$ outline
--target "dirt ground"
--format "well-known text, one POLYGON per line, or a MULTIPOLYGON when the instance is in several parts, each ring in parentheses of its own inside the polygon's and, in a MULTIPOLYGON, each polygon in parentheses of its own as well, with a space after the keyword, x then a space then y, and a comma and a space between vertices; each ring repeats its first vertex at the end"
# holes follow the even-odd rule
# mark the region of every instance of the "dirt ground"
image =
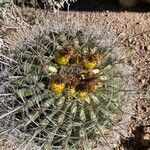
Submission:
MULTIPOLYGON (((68 18, 68 20, 75 19, 82 23, 83 25, 92 24, 96 26, 100 26, 100 24, 104 26, 110 23, 110 30, 115 36, 123 41, 122 45, 123 45, 126 56, 124 60, 127 64, 132 66, 135 71, 135 81, 138 85, 140 90, 139 96, 135 98, 135 103, 134 107, 136 111, 136 115, 131 117, 131 123, 130 127, 127 132, 129 132, 131 136, 126 139, 121 139, 118 143, 116 150, 150 150, 150 13, 148 10, 150 7, 146 7, 145 11, 127 11, 123 9, 115 9, 117 4, 111 5, 115 8, 113 10, 110 6, 106 8, 106 5, 102 5, 101 9, 100 9, 95 12, 89 10, 88 4, 84 10, 80 5, 80 7, 76 5, 71 7, 72 11, 69 12, 65 11, 58 12, 61 14, 61 18, 68 18), (105 9, 110 8, 112 9, 105 9)), ((11 19, 3 21, 2 26, 3 32, 1 38, 7 46, 11 49, 16 47, 18 41, 22 38, 21 35, 24 31, 18 27, 18 25, 11 19)), ((17 8, 18 12, 18 15, 22 14, 22 19, 25 21, 24 24, 26 29, 30 32, 31 28, 27 25, 25 25, 25 22, 30 22, 31 26, 36 26, 38 21, 42 21, 42 17, 46 15, 47 19, 51 20, 59 16, 51 12, 46 12, 40 9, 24 8, 23 9, 17 8)), ((138 10, 137 6, 134 10, 138 10)), ((139 10, 142 10, 141 6, 139 10)))

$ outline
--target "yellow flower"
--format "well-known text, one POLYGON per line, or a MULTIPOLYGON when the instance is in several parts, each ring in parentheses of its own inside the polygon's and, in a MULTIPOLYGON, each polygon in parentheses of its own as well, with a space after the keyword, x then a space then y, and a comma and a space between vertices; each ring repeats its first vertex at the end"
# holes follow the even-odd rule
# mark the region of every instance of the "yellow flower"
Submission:
POLYGON ((58 94, 63 92, 65 88, 65 84, 63 83, 57 83, 56 80, 52 80, 51 82, 50 80, 50 89, 54 92, 58 94))
POLYGON ((77 98, 81 100, 82 98, 82 100, 86 98, 88 95, 89 94, 85 91, 79 91, 77 95, 77 98))
POLYGON ((101 57, 99 53, 89 53, 91 54, 87 54, 83 56, 83 67, 86 69, 93 69, 96 65, 98 62, 98 61, 101 57))
POLYGON ((55 62, 56 60, 57 64, 62 65, 66 65, 69 61, 70 57, 68 55, 64 55, 64 56, 58 53, 55 55, 55 62))
POLYGON ((86 60, 84 63, 84 68, 90 70, 88 69, 92 69, 96 66, 97 62, 96 61, 92 61, 86 60))

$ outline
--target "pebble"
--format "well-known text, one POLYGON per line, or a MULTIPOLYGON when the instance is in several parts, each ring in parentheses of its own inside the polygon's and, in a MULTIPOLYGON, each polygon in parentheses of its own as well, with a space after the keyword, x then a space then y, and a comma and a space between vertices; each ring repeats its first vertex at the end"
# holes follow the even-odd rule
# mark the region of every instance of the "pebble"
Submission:
POLYGON ((146 47, 147 51, 150 51, 150 45, 149 45, 147 46, 146 47))

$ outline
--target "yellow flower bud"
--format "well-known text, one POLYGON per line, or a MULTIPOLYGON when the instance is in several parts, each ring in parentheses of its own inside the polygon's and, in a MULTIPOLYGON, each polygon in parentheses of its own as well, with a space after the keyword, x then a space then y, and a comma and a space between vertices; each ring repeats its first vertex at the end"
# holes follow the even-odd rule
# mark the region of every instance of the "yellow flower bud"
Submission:
POLYGON ((92 61, 86 60, 84 63, 84 68, 90 70, 88 69, 92 69, 96 66, 97 62, 96 61, 92 61))
POLYGON ((79 91, 77 95, 77 98, 81 100, 82 98, 82 100, 86 98, 88 95, 89 94, 85 91, 79 91))
POLYGON ((65 84, 63 83, 58 83, 54 80, 53 80, 51 81, 50 82, 50 89, 54 92, 58 94, 63 92, 65 88, 65 84))
POLYGON ((97 64, 99 59, 100 59, 100 54, 98 53, 93 53, 95 54, 92 53, 90 54, 86 54, 83 58, 83 67, 86 69, 93 69, 96 65, 97 64))
POLYGON ((64 56, 58 53, 55 55, 55 62, 56 60, 57 64, 62 65, 66 65, 69 61, 70 57, 68 55, 64 55, 64 56))

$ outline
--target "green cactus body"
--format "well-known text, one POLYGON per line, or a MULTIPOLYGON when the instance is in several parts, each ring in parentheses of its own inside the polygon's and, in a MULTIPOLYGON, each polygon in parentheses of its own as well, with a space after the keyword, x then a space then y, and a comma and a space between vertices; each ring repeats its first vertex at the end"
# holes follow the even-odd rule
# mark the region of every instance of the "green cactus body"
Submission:
MULTIPOLYGON (((24 124, 20 129, 25 133, 34 135, 38 129, 39 133, 35 137, 35 142, 43 144, 40 139, 47 141, 45 147, 51 144, 51 147, 60 146, 65 149, 68 146, 72 146, 80 141, 87 139, 100 139, 105 132, 110 130, 113 125, 110 120, 115 116, 119 110, 119 102, 125 94, 121 91, 122 82, 122 78, 117 66, 121 64, 116 60, 111 58, 111 56, 108 52, 107 48, 102 47, 96 43, 96 37, 95 39, 95 43, 89 39, 88 41, 88 45, 84 47, 87 51, 83 51, 80 47, 84 45, 84 34, 80 30, 81 34, 78 33, 74 35, 74 39, 70 35, 70 33, 65 33, 66 41, 61 41, 61 33, 57 33, 58 43, 62 50, 64 46, 71 44, 74 48, 75 56, 79 56, 79 58, 73 61, 69 61, 66 65, 60 65, 55 62, 55 52, 52 56, 53 47, 56 46, 52 44, 43 51, 40 49, 48 45, 43 39, 44 44, 33 48, 28 48, 15 56, 19 64, 12 63, 13 69, 10 70, 14 77, 19 77, 10 80, 6 92, 13 93, 13 97, 9 97, 10 107, 12 104, 13 110, 1 116, 0 117, 1 119, 11 115, 24 124), (93 43, 97 53, 103 56, 99 64, 98 58, 97 61, 97 65, 91 69, 86 69, 82 64, 82 56, 93 55, 92 48, 93 50, 93 43), (65 86, 64 92, 56 93, 49 88, 49 84, 54 83, 58 85, 63 83, 65 86), (83 90, 87 92, 87 97, 81 99, 77 97, 78 92, 83 90), (53 66, 53 70, 57 70, 55 72, 45 71, 45 66, 53 66), (72 86, 77 94, 67 94, 65 90, 72 89, 72 86), (74 40, 78 40, 79 45, 76 47, 74 40), (93 73, 95 69, 100 70, 95 74, 93 73), (49 82, 55 77, 57 77, 53 82, 49 82), (100 88, 97 84, 100 83, 100 88), (94 88, 96 85, 98 88, 94 88)), ((69 57, 73 57, 68 52, 69 57)), ((55 51, 59 50, 55 47, 55 51)))

